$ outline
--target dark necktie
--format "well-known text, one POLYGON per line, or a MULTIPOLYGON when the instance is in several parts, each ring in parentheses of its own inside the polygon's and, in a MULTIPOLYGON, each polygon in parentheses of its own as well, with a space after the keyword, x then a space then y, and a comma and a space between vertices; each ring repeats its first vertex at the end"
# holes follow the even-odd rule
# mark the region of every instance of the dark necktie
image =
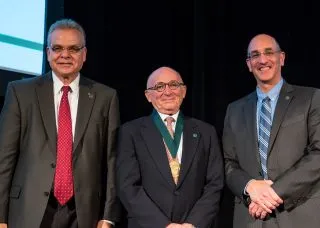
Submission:
POLYGON ((267 97, 263 99, 261 108, 259 116, 259 137, 258 141, 259 147, 259 151, 261 163, 264 179, 268 179, 267 172, 267 161, 268 151, 269 141, 271 129, 272 122, 271 117, 271 108, 270 99, 271 98, 267 97))
POLYGON ((54 195, 59 203, 63 206, 73 195, 73 186, 72 163, 72 150, 73 144, 72 125, 70 108, 68 98, 68 94, 70 90, 70 86, 63 86, 62 88, 63 94, 60 103, 58 117, 58 129, 57 150, 57 154, 56 169, 54 181, 54 195))

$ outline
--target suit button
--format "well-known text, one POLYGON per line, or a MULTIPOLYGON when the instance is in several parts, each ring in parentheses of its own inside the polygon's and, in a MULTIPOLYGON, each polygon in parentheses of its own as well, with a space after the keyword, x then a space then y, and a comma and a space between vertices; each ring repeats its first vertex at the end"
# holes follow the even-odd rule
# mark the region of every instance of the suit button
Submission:
POLYGON ((56 164, 54 163, 52 163, 50 164, 52 168, 55 168, 56 166, 56 164))
POLYGON ((48 197, 50 194, 49 192, 44 192, 44 195, 48 197))
POLYGON ((176 191, 175 190, 174 195, 179 196, 180 194, 180 192, 179 191, 176 191))

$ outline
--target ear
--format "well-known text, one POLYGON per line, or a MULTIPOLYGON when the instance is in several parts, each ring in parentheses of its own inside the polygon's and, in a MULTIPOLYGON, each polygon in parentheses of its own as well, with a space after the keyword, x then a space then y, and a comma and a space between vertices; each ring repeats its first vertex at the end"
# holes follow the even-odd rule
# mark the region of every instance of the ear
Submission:
POLYGON ((83 62, 85 62, 86 61, 87 49, 86 47, 82 48, 84 49, 83 52, 83 56, 82 59, 83 57, 83 62))
POLYGON ((285 52, 281 52, 280 55, 280 65, 283 66, 284 66, 285 58, 285 52))
POLYGON ((151 104, 151 95, 146 89, 145 92, 145 96, 149 103, 150 102, 151 104))
POLYGON ((49 47, 46 47, 47 61, 51 60, 50 59, 50 51, 49 47))
POLYGON ((183 97, 182 95, 183 99, 184 99, 186 95, 187 87, 188 86, 183 86, 183 97))
POLYGON ((252 70, 250 60, 251 59, 247 58, 246 61, 247 66, 250 72, 252 72, 252 70))

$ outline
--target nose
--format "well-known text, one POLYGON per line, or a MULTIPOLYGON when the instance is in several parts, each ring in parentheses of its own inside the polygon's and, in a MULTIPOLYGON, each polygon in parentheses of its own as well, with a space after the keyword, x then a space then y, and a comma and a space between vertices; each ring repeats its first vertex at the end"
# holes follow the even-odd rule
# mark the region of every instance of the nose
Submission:
POLYGON ((61 53, 61 57, 67 58, 70 57, 70 54, 68 50, 67 49, 63 49, 61 53))
POLYGON ((165 88, 164 93, 167 94, 171 94, 172 92, 172 91, 169 87, 169 85, 165 85, 165 88))
POLYGON ((258 58, 258 60, 260 63, 264 63, 268 61, 270 59, 263 53, 262 52, 258 58))

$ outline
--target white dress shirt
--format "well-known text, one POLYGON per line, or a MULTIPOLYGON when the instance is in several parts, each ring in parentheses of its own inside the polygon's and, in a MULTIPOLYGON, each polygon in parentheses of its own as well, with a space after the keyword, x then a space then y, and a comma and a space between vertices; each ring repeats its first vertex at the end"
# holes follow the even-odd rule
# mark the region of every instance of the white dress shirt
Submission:
MULTIPOLYGON (((74 140, 76 121, 77 114, 79 95, 79 89, 80 73, 69 85, 71 89, 71 90, 68 95, 68 98, 70 107, 72 124, 72 132, 73 138, 74 140)), ((58 116, 60 103, 63 92, 61 90, 64 85, 62 81, 56 76, 54 72, 52 72, 54 95, 55 113, 57 132, 58 130, 58 116)))

